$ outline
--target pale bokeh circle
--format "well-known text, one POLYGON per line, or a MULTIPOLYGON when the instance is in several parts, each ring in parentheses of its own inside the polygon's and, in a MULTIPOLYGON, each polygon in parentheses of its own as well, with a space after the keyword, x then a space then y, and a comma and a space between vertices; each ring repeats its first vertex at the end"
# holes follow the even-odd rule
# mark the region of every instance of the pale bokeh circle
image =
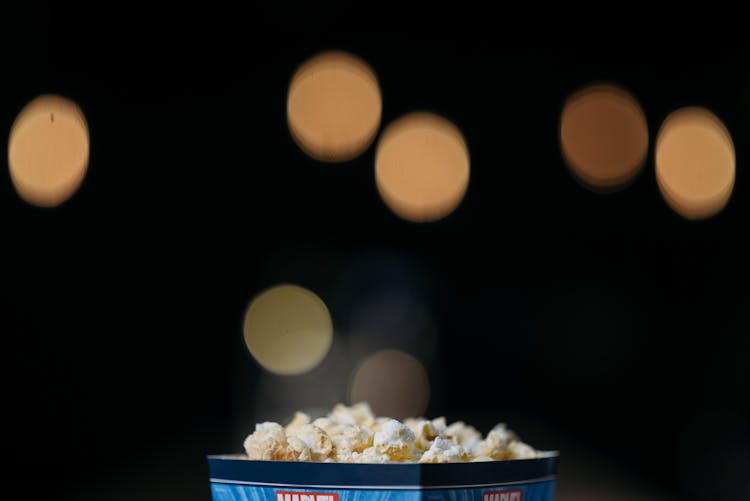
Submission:
POLYGON ((720 211, 727 203, 733 190, 735 178, 735 151, 731 136, 721 120, 708 110, 698 107, 686 107, 671 113, 663 122, 656 139, 655 167, 658 186, 666 202, 679 214, 688 219, 701 219, 709 217, 720 211))
POLYGON ((563 156, 571 172, 587 187, 594 190, 613 190, 623 187, 638 174, 644 165, 648 150, 648 127, 644 113, 636 99, 626 91, 616 86, 607 84, 597 84, 588 86, 570 96, 566 101, 562 111, 560 125, 560 139, 563 156))
POLYGON ((366 62, 354 55, 340 51, 327 51, 314 56, 301 65, 292 77, 287 98, 287 116, 290 132, 296 143, 310 156, 320 161, 339 162, 350 160, 360 154, 370 145, 379 127, 381 117, 382 99, 376 75, 366 62))
POLYGON ((374 412, 378 415, 399 419, 424 415, 429 399, 430 388, 427 373, 422 363, 410 355, 399 350, 384 350, 375 353, 360 363, 353 373, 349 391, 349 402, 368 401, 374 412))
POLYGON ((8 143, 8 161, 11 180, 19 196, 30 204, 42 207, 53 207, 61 204, 71 197, 80 186, 85 176, 89 159, 89 135, 87 123, 81 109, 73 102, 63 97, 54 95, 43 95, 29 102, 19 113, 12 126, 8 143))
POLYGON ((248 349, 257 362, 270 372, 285 375, 301 374, 309 371, 319 364, 327 354, 332 344, 333 334, 332 322, 328 309, 322 300, 312 292, 296 285, 285 284, 273 287, 261 293, 252 300, 246 311, 244 321, 244 336, 248 349))
POLYGON ((426 112, 414 112, 399 118, 387 127, 378 141, 375 164, 375 175, 377 187, 383 200, 394 213, 407 220, 415 222, 429 222, 438 220, 453 212, 463 198, 468 187, 470 166, 468 147, 459 129, 445 118, 426 112))

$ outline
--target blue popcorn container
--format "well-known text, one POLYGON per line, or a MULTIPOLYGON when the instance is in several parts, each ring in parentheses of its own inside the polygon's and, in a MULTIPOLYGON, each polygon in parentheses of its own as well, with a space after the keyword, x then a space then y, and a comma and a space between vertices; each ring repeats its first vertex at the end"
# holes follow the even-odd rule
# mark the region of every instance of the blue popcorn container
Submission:
POLYGON ((539 458, 485 462, 425 464, 414 463, 368 464, 272 461, 247 460, 243 455, 216 455, 208 457, 212 497, 215 501, 553 501, 559 453, 545 451, 539 458))

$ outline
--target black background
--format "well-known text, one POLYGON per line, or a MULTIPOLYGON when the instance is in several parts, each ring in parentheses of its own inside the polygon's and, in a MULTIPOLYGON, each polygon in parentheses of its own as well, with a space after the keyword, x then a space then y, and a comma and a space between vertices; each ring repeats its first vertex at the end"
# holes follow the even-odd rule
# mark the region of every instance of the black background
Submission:
POLYGON ((709 6, 699 11, 624 3, 604 12, 601 7, 481 6, 461 2, 450 6, 387 4, 265 4, 233 9, 220 3, 139 9, 130 4, 111 11, 35 5, 1 8, 0 37, 3 46, 0 121, 5 139, 20 108, 40 93, 58 93, 79 102, 90 126, 91 154, 88 174, 76 196, 55 210, 31 207, 16 196, 5 168, 0 180, 2 334, 6 454, 14 484, 72 499, 209 499, 204 454, 240 450, 233 425, 245 403, 237 385, 251 387, 261 372, 244 350, 241 334, 242 313, 252 295, 275 283, 290 281, 315 289, 327 303, 333 297, 333 279, 345 262, 374 250, 398 254, 423 270, 437 322, 429 415, 474 416, 486 427, 504 413, 534 416, 558 435, 526 431, 531 444, 564 450, 556 436, 609 457, 656 488, 682 499, 740 499, 748 493, 750 385, 749 251, 750 191, 745 175, 750 142, 750 46, 740 12, 709 6), (325 165, 309 159, 293 143, 286 128, 285 101, 288 82, 297 65, 320 49, 346 49, 366 59, 378 75, 383 95, 383 125, 407 112, 423 108, 444 115, 461 127, 471 151, 470 189, 458 210, 441 222, 419 225, 400 220, 382 204, 373 181, 373 148, 346 165, 325 165), (738 159, 735 191, 725 211, 705 221, 685 222, 664 203, 655 184, 652 149, 644 170, 628 189, 612 194, 595 194, 580 186, 565 168, 556 138, 559 114, 565 96, 591 81, 614 81, 631 91, 645 108, 652 143, 663 117, 682 105, 703 105, 718 114, 732 134, 738 159))

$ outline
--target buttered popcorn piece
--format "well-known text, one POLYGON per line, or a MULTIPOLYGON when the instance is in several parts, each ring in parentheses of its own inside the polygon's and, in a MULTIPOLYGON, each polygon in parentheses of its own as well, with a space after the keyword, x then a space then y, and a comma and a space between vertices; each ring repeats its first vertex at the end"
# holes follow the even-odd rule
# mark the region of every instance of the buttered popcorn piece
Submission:
POLYGON ((287 439, 283 428, 279 424, 270 422, 265 422, 257 424, 254 432, 246 438, 243 445, 249 459, 264 460, 282 460, 286 459, 287 453, 287 439))
POLYGON ((337 404, 329 415, 328 418, 334 422, 340 424, 365 425, 369 426, 373 424, 375 420, 375 417, 369 405, 365 402, 361 402, 348 407, 342 404, 337 404))
POLYGON ((291 430, 290 438, 295 437, 302 441, 309 447, 310 453, 310 457, 312 461, 323 461, 331 457, 334 451, 333 442, 327 433, 322 429, 312 424, 304 424, 291 430))
POLYGON ((288 436, 294 429, 306 424, 310 424, 310 417, 306 413, 297 411, 291 421, 285 426, 285 431, 288 436))
POLYGON ((475 456, 480 457, 482 456, 491 458, 494 460, 517 459, 525 459, 538 457, 538 453, 533 448, 519 440, 515 433, 507 429, 505 423, 500 423, 493 428, 488 434, 485 440, 480 442, 474 449, 475 456))
POLYGON ((373 445, 378 452, 388 455, 392 461, 408 461, 414 459, 415 445, 415 437, 413 432, 404 424, 394 419, 390 419, 381 425, 381 429, 374 434, 373 445))
POLYGON ((329 434, 334 444, 336 453, 337 460, 341 462, 346 462, 353 453, 360 453, 372 446, 374 435, 372 431, 365 426, 353 425, 336 425, 329 434))
POLYGON ((303 440, 295 436, 291 436, 287 438, 288 445, 285 459, 289 461, 312 461, 312 456, 310 448, 303 440))
POLYGON ((527 459, 539 457, 539 453, 537 451, 527 444, 518 440, 514 440, 509 443, 507 447, 509 454, 509 459, 527 459))
POLYGON ((350 457, 350 462, 355 463, 361 463, 380 464, 387 463, 391 462, 391 458, 387 455, 377 451, 374 446, 366 449, 360 453, 354 452, 350 457))
POLYGON ((462 462, 468 461, 470 458, 464 448, 453 441, 442 437, 437 437, 432 443, 431 447, 425 452, 419 460, 420 463, 439 463, 462 462))
POLYGON ((478 430, 472 426, 466 424, 462 421, 457 421, 448 426, 443 432, 442 435, 457 442, 460 445, 468 451, 472 450, 482 441, 482 437, 478 430))
POLYGON ((475 445, 471 451, 474 456, 483 456, 490 457, 494 459, 507 459, 508 454, 507 447, 510 442, 517 439, 516 435, 512 431, 508 430, 504 423, 499 423, 488 433, 486 438, 475 445))
POLYGON ((495 426, 484 439, 475 428, 459 421, 447 426, 444 417, 431 420, 423 418, 410 418, 402 422, 389 418, 375 416, 367 403, 360 403, 350 406, 337 404, 327 416, 316 419, 311 423, 311 418, 303 412, 297 412, 289 423, 284 427, 276 423, 267 422, 256 425, 255 430, 243 443, 248 459, 356 463, 380 463, 411 462, 430 463, 477 462, 540 457, 540 453, 522 441, 502 423, 495 426))
POLYGON ((376 417, 372 424, 367 427, 371 429, 375 433, 382 430, 384 425, 393 420, 393 418, 383 417, 376 417))
POLYGON ((434 440, 446 430, 446 422, 444 416, 433 420, 428 420, 421 418, 410 418, 404 421, 404 422, 415 435, 415 447, 421 451, 427 451, 432 445, 434 440))
POLYGON ((313 425, 318 427, 322 429, 331 436, 339 425, 328 417, 321 417, 316 419, 312 423, 313 425))
POLYGON ((517 438, 514 432, 508 429, 505 423, 498 423, 488 434, 486 440, 490 444, 499 446, 507 444, 508 442, 517 438))

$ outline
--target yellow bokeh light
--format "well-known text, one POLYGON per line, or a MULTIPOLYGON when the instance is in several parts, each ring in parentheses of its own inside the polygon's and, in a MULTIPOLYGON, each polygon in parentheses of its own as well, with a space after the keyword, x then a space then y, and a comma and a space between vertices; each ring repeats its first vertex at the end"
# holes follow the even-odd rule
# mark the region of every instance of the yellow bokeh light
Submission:
POLYGON ((81 109, 73 102, 57 95, 44 95, 33 100, 23 108, 12 125, 8 143, 8 161, 11 180, 19 196, 30 204, 42 207, 54 207, 66 201, 77 191, 85 176, 89 159, 89 135, 87 123, 81 109))
POLYGON ((415 112, 404 116, 391 123, 384 131, 377 145, 375 168, 376 183, 381 197, 394 213, 407 220, 415 222, 428 222, 438 220, 448 215, 459 205, 468 187, 470 164, 468 148, 460 131, 453 123, 435 114, 424 112, 415 112))
POLYGON ((399 350, 385 350, 374 353, 358 365, 353 374, 349 390, 349 402, 368 401, 374 412, 379 415, 402 419, 407 417, 424 415, 429 399, 430 388, 427 373, 422 363, 410 355, 399 350))
POLYGON ((332 344, 333 334, 332 320, 325 304, 317 295, 306 289, 292 284, 283 284, 271 288, 263 292, 253 299, 246 311, 244 321, 244 336, 248 349, 257 362, 270 372, 285 375, 301 374, 309 371, 319 364, 327 354, 332 344))
POLYGON ((290 84, 287 101, 287 116, 290 131, 295 142, 310 156, 320 161, 339 162, 350 160, 363 152, 373 140, 379 127, 381 117, 382 99, 376 75, 368 65, 358 57, 342 51, 328 51, 319 54, 304 62, 295 73, 290 84))
POLYGON ((644 165, 648 150, 648 127, 644 113, 636 99, 626 91, 614 85, 602 84, 589 86, 571 95, 565 102, 561 116, 560 127, 560 140, 563 156, 570 170, 584 185, 593 190, 613 190, 623 187, 638 174, 644 165))
POLYGON ((720 119, 708 110, 698 107, 686 107, 671 113, 664 121, 657 136, 655 160, 656 177, 659 188, 666 202, 679 214, 688 219, 701 219, 709 217, 720 211, 727 203, 733 190, 735 177, 735 149, 730 134, 720 119))

